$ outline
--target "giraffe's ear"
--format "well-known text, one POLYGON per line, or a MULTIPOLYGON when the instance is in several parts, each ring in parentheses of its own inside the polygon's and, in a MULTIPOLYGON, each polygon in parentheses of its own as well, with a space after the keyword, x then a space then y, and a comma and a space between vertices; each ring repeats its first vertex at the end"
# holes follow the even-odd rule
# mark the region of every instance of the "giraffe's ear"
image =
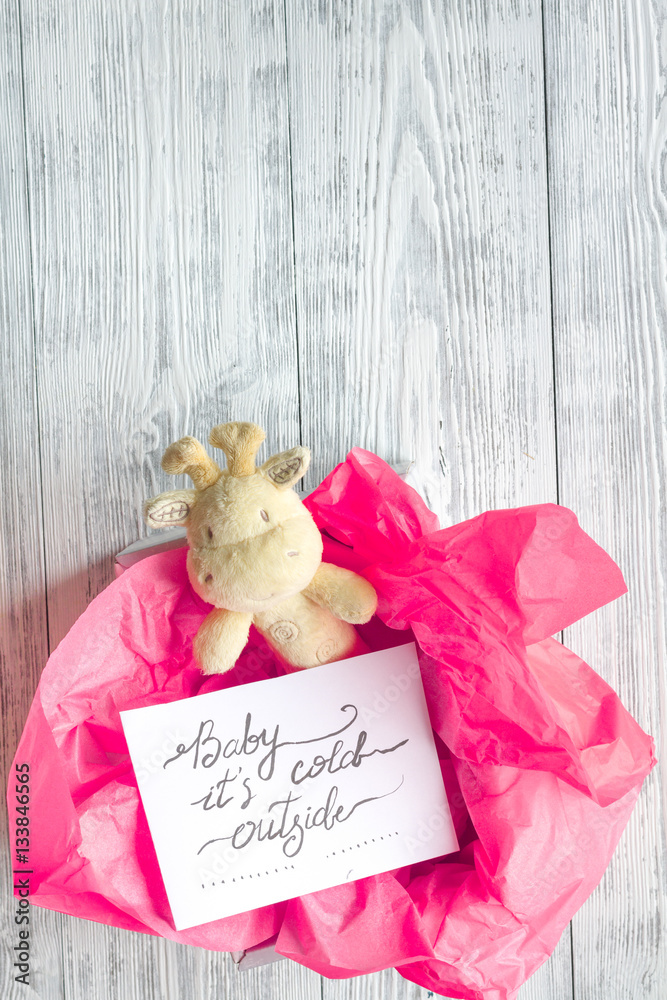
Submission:
POLYGON ((283 490, 292 487, 307 471, 310 461, 310 451, 307 447, 297 446, 297 447, 271 457, 261 467, 261 472, 279 489, 283 490))
POLYGON ((176 490, 163 493, 153 498, 148 499, 144 504, 143 510, 144 518, 149 526, 155 528, 173 527, 186 524, 195 501, 196 490, 176 490))

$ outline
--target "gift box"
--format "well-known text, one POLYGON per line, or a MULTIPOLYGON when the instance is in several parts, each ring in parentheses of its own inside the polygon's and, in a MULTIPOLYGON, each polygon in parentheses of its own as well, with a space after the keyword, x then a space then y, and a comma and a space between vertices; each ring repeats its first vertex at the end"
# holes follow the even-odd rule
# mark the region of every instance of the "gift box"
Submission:
MULTIPOLYGON (((215 950, 244 953, 275 940, 275 951, 328 977, 342 978, 394 967, 408 979, 439 994, 473 1000, 507 1000, 553 950, 564 927, 601 879, 654 759, 652 741, 625 710, 614 692, 587 664, 553 638, 561 629, 626 592, 622 576, 612 559, 581 530, 572 511, 550 504, 489 512, 443 530, 415 491, 376 455, 355 448, 305 502, 324 537, 324 560, 355 570, 373 583, 379 598, 377 616, 359 630, 371 651, 416 640, 431 721, 460 848, 453 854, 180 931, 175 931, 118 713, 277 676, 284 670, 260 637, 254 633, 234 669, 225 675, 203 676, 192 659, 192 639, 210 608, 189 587, 182 542, 146 558, 128 561, 121 575, 93 601, 52 655, 45 667, 15 759, 29 764, 31 795, 31 902, 66 913, 215 950)), ((16 821, 13 766, 9 786, 10 825, 16 821)))

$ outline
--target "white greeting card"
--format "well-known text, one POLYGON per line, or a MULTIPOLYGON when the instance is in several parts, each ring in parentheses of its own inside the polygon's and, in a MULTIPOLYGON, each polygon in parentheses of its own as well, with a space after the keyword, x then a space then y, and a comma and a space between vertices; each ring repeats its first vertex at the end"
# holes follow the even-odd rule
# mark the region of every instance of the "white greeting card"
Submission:
POLYGON ((458 849, 428 716, 414 642, 399 647, 179 701, 121 712, 123 725, 176 928, 181 929, 452 852, 458 849))

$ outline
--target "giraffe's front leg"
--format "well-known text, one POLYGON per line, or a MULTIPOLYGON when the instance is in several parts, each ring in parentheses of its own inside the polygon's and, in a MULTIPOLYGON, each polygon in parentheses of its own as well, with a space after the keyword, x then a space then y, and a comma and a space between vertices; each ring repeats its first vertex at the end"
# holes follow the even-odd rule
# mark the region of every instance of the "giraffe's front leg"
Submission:
POLYGON ((215 608, 203 621, 194 639, 193 649, 195 658, 205 674, 225 673, 233 667, 247 642, 251 620, 251 615, 215 608))
POLYGON ((312 580, 304 590, 303 594, 320 606, 327 609, 338 619, 353 624, 362 624, 368 622, 375 612, 377 605, 377 595, 372 585, 362 577, 354 572, 323 561, 317 570, 312 580))

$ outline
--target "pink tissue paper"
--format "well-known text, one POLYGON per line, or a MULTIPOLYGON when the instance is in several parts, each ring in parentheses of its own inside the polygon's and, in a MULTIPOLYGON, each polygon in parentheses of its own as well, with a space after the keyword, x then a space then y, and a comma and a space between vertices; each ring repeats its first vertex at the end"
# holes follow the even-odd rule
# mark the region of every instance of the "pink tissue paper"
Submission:
MULTIPOLYGON (((359 631, 372 651, 416 640, 430 715, 460 847, 459 852, 179 932, 175 931, 118 712, 276 676, 284 670, 255 631, 235 668, 226 675, 203 677, 192 658, 192 639, 210 608, 189 587, 183 547, 149 557, 129 568, 91 603, 47 662, 14 760, 31 765, 31 902, 57 911, 214 950, 245 950, 277 935, 276 951, 328 977, 342 978, 394 967, 406 978, 437 993, 467 1000, 511 1000, 520 986, 551 953, 567 923, 601 879, 653 763, 653 743, 623 707, 614 691, 585 663, 551 636, 627 591, 620 571, 610 557, 583 532, 571 510, 550 504, 491 511, 443 530, 415 491, 376 455, 356 447, 305 502, 324 536, 324 559, 366 575, 380 595, 377 616, 359 631)), ((15 826, 14 766, 9 777, 10 825, 15 826)))

